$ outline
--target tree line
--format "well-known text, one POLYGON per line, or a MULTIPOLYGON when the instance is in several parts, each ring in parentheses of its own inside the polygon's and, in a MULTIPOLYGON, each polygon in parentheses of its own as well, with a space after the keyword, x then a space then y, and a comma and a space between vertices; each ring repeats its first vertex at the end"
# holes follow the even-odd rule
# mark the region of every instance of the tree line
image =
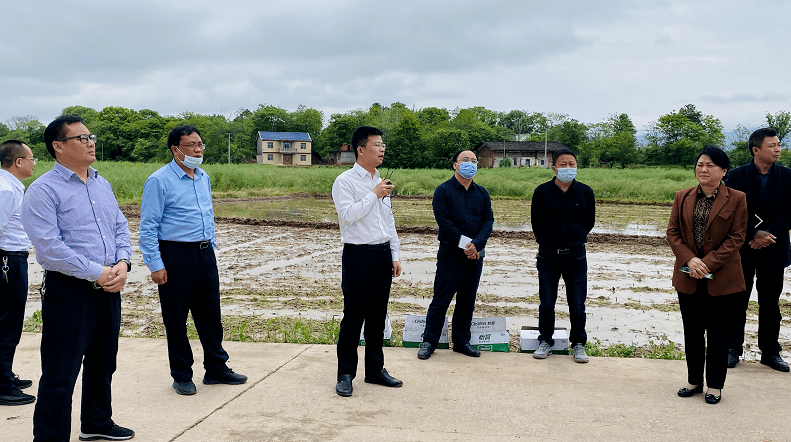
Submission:
MULTIPOLYGON (((80 115, 92 132, 98 134, 97 159, 113 161, 164 162, 171 158, 166 135, 175 125, 190 124, 199 129, 206 144, 205 161, 211 163, 255 161, 257 131, 308 132, 313 140, 312 150, 323 158, 350 140, 352 132, 362 124, 381 128, 387 148, 384 167, 392 168, 446 168, 455 151, 473 148, 483 141, 558 141, 574 150, 581 166, 624 167, 632 165, 665 166, 691 166, 699 149, 708 144, 718 145, 728 151, 734 166, 748 163, 752 159, 746 144, 751 131, 739 124, 734 139, 727 143, 720 120, 698 111, 692 103, 662 116, 647 125, 647 134, 638 142, 636 128, 627 114, 613 114, 601 122, 583 123, 564 114, 514 110, 502 112, 479 107, 449 109, 433 107, 412 110, 402 103, 396 102, 386 106, 376 103, 369 107, 331 115, 326 123, 322 111, 302 105, 292 112, 266 103, 253 110, 241 109, 230 116, 197 114, 188 112, 175 116, 164 116, 151 109, 136 110, 119 107, 107 107, 99 111, 81 105, 63 108, 62 115, 80 115)), ((19 139, 28 143, 38 158, 48 158, 43 138, 45 126, 32 115, 14 117, 0 124, 0 141, 19 139)), ((774 114, 766 114, 765 126, 776 129, 784 146, 791 128, 791 112, 780 111, 774 114)), ((791 154, 784 150, 780 163, 791 164, 791 154)))

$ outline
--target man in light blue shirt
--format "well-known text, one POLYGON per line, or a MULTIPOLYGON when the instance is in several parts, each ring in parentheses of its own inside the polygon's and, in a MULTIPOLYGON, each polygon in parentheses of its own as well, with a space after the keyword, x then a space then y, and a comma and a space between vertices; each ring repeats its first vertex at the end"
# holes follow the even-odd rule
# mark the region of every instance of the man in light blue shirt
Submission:
POLYGON ((190 310, 204 351, 205 384, 243 384, 248 377, 233 372, 226 364, 229 356, 222 346, 223 331, 221 322, 219 280, 214 250, 216 246, 210 179, 206 172, 197 166, 201 163, 205 146, 196 127, 176 126, 169 134, 168 144, 174 156, 172 161, 155 172, 146 180, 142 197, 139 245, 145 263, 151 272, 151 278, 158 285, 162 314, 167 336, 169 362, 176 392, 182 395, 193 395, 198 391, 192 380, 193 356, 186 330, 187 315, 190 310))
POLYGON ((36 397, 24 393, 20 390, 32 386, 32 381, 20 379, 11 371, 16 348, 21 338, 28 287, 28 250, 31 244, 21 222, 21 209, 24 193, 24 187, 22 180, 31 177, 36 161, 31 150, 25 143, 17 140, 10 140, 0 144, 0 210, 0 405, 22 405, 34 402, 36 397))
POLYGON ((45 271, 42 293, 42 309, 43 331, 41 341, 42 374, 33 419, 34 441, 61 441, 70 439, 72 394, 79 373, 82 366, 81 440, 127 440, 135 436, 133 431, 116 425, 112 420, 111 389, 112 376, 116 368, 121 305, 120 293, 131 265, 129 260, 132 250, 127 221, 121 212, 110 185, 91 165, 95 161, 96 139, 77 116, 62 116, 48 125, 44 133, 47 150, 56 160, 54 167, 34 181, 29 187, 22 204, 22 222, 35 250, 36 258, 45 271))

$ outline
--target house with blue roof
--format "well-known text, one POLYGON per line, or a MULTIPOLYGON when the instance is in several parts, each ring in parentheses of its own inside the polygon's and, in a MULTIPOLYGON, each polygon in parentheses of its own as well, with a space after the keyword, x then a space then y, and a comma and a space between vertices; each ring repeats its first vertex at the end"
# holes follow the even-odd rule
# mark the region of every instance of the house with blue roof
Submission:
POLYGON ((257 148, 256 157, 258 164, 268 164, 288 166, 310 166, 312 161, 311 148, 312 141, 309 134, 304 132, 277 132, 259 131, 257 137, 257 148))

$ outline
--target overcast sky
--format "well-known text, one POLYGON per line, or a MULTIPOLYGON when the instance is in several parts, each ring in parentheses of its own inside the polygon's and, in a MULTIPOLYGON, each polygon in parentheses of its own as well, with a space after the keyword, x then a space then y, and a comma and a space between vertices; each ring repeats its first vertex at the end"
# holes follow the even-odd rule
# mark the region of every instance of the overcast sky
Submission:
POLYGON ((750 128, 761 125, 767 112, 791 111, 789 51, 791 2, 771 1, 535 1, 372 1, 224 1, 184 0, 117 2, 104 0, 34 1, 4 4, 0 43, 0 122, 15 116, 33 115, 46 124, 68 106, 81 105, 100 110, 107 106, 154 110, 166 116, 189 112, 231 115, 240 108, 255 110, 262 102, 291 110, 302 104, 330 114, 398 101, 417 109, 431 106, 448 108, 480 106, 499 111, 520 110, 563 113, 584 123, 601 122, 613 113, 627 113, 638 128, 689 103, 722 121, 727 132, 740 123, 750 128))

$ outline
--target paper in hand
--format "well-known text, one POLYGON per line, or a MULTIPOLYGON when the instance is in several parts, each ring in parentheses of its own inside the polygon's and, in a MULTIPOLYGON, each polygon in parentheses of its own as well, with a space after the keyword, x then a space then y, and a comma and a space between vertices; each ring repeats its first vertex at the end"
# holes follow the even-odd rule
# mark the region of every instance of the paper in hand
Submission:
POLYGON ((472 238, 468 237, 462 234, 458 245, 459 248, 465 249, 468 243, 472 242, 472 238))

